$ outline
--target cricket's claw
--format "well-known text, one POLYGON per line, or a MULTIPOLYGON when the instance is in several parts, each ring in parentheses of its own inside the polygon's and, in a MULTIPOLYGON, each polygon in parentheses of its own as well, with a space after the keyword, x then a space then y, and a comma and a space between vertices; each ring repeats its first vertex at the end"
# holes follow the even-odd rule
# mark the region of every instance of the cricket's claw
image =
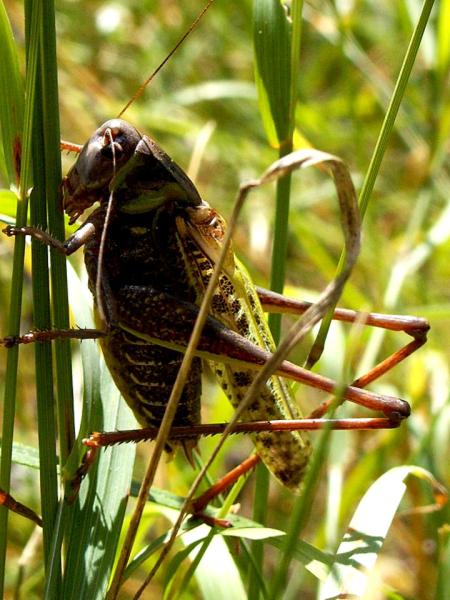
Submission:
POLYGON ((392 422, 398 423, 409 417, 411 413, 411 409, 409 404, 405 401, 404 403, 405 405, 402 409, 401 411, 395 411, 391 412, 387 411, 384 413, 389 419, 392 422))
POLYGON ((1 339, 0 340, 0 345, 4 346, 6 348, 11 348, 18 344, 18 336, 7 336, 1 339))
POLYGON ((31 331, 23 335, 11 335, 0 339, 0 345, 2 345, 6 348, 11 348, 17 345, 29 344, 34 342, 50 340, 51 338, 51 332, 44 330, 34 330, 36 331, 31 331))
POLYGON ((411 408, 408 402, 404 401, 403 400, 404 404, 403 410, 400 413, 401 418, 403 419, 409 417, 411 413, 411 408))
POLYGON ((7 225, 2 231, 3 233, 9 237, 15 236, 17 232, 17 228, 11 225, 7 225))
POLYGON ((399 422, 410 416, 411 412, 411 408, 408 402, 402 399, 393 397, 386 397, 390 402, 385 408, 381 409, 384 415, 394 422, 399 422))

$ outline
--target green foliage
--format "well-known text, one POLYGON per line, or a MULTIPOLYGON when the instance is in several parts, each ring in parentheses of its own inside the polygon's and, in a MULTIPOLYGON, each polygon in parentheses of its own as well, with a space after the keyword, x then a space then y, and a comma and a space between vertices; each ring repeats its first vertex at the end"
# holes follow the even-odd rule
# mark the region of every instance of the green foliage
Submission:
MULTIPOLYGON (((230 517, 239 535, 239 552, 231 536, 188 526, 180 532, 176 546, 148 591, 158 598, 169 578, 171 594, 186 598, 219 596, 224 584, 215 571, 215 551, 237 595, 248 592, 248 574, 252 572, 250 597, 272 593, 276 570, 289 536, 291 569, 282 575, 285 599, 330 594, 331 575, 321 592, 317 591, 334 563, 336 579, 347 579, 356 559, 381 556, 372 574, 376 583, 364 598, 404 597, 430 599, 447 597, 449 564, 448 507, 434 512, 413 512, 418 507, 434 504, 430 485, 409 477, 407 488, 400 491, 405 473, 426 469, 440 482, 449 486, 449 349, 447 332, 450 325, 449 264, 450 177, 448 160, 450 39, 449 0, 441 0, 428 24, 380 160, 364 222, 362 255, 339 304, 356 309, 419 315, 431 319, 429 344, 370 387, 409 400, 413 413, 399 430, 361 433, 331 432, 317 466, 321 468, 306 507, 294 506, 296 499, 273 482, 270 489, 265 527, 239 516, 230 517), (259 564, 247 540, 264 537, 265 560, 259 564), (358 515, 359 545, 349 548, 347 531, 358 515), (276 528, 288 536, 269 537, 276 528), (301 538, 291 528, 297 520, 301 538), (375 505, 365 502, 377 492, 375 505), (401 496, 400 515, 394 517, 401 496)), ((290 25, 281 1, 263 3, 277 18, 285 64, 274 69, 274 53, 258 49, 258 86, 265 80, 263 118, 259 115, 254 77, 252 2, 216 3, 184 45, 125 117, 153 137, 177 162, 192 174, 203 196, 227 218, 239 181, 259 175, 279 154, 265 140, 267 130, 274 147, 293 133, 294 148, 308 144, 341 157, 350 165, 357 187, 367 189, 367 176, 379 135, 398 83, 398 77, 420 9, 417 2, 309 2, 303 9, 301 51, 287 54, 290 25)), ((58 4, 57 27, 62 138, 82 143, 101 122, 116 115, 143 79, 157 66, 194 18, 199 8, 188 2, 90 2, 84 1, 58 4)), ((134 448, 120 446, 106 454, 84 484, 77 506, 59 514, 60 526, 74 543, 67 547, 66 597, 101 597, 111 571, 122 519, 129 520, 122 499, 129 484, 134 448), (92 490, 94 483, 111 502, 104 505, 92 490)), ((311 300, 335 272, 343 243, 331 184, 323 176, 309 172, 300 184, 293 178, 284 264, 288 295, 311 300)), ((0 39, 0 69, 3 151, 0 156, 0 213, 12 220, 11 200, 16 184, 10 144, 25 119, 25 141, 33 120, 46 119, 46 104, 29 97, 25 110, 20 72, 25 72, 20 3, 8 2, 8 14, 16 34, 17 61, 4 17, 0 39)), ((135 554, 121 597, 130 599, 150 569, 176 517, 176 511, 194 476, 181 455, 173 463, 161 465, 158 485, 166 490, 162 496, 155 491, 144 517, 135 552, 143 552, 144 562, 135 554)), ((12 452, 14 496, 39 511, 35 393, 31 349, 20 350, 15 441, 25 444, 3 449, 13 441, 2 436, 2 458, 12 452)), ((317 371, 341 381, 350 381, 403 343, 401 336, 374 331, 352 332, 348 326, 332 325, 317 371)), ((81 344, 82 371, 79 345, 74 345, 75 399, 79 398, 84 380, 86 406, 83 413, 80 437, 97 427, 121 428, 128 420, 98 363, 98 347, 86 341, 81 344)), ((268 284, 274 201, 270 190, 262 189, 248 201, 234 244, 258 284, 268 284)), ((43 598, 45 584, 40 548, 19 568, 19 557, 33 526, 10 514, 5 598, 11 597, 18 581, 22 578, 22 597, 43 598)), ((2 236, 0 243, 0 336, 13 331, 9 323, 17 323, 21 284, 20 243, 14 259, 14 278, 11 283, 13 243, 2 236), (15 295, 11 313, 8 295, 11 286, 15 295)), ((204 383, 204 422, 226 420, 230 414, 225 401, 208 380, 204 383)), ((244 458, 250 447, 244 438, 231 437, 210 476, 222 474, 229 460, 244 458)), ((323 394, 301 387, 297 393, 305 414, 323 398, 323 394)), ((240 497, 242 515, 251 516, 254 492, 248 483, 240 497)), ((23 304, 21 332, 33 327, 28 285, 23 304)), ((43 128, 52 139, 44 152, 54 165, 57 123, 43 128)), ((140 479, 149 453, 138 448, 134 477, 140 479)), ((72 321, 79 326, 88 326, 82 302, 75 304, 72 321)), ((1 384, 15 397, 15 380, 4 373, 3 359, 0 363, 1 384)), ((81 444, 77 442, 64 471, 72 472, 79 459, 81 444)), ((71 274, 71 297, 79 296, 83 285, 71 274)), ((37 87, 29 61, 25 86, 37 87)), ((202 440, 201 453, 206 458, 214 441, 202 440)), ((301 363, 309 349, 299 348, 292 359, 301 363)), ((353 407, 342 407, 340 415, 356 415, 353 407)), ((65 281, 57 265, 51 264, 57 280, 65 281)), ((30 275, 30 257, 26 251, 24 272, 30 275)), ((25 176, 30 178, 30 160, 25 157, 25 176)), ((62 541, 59 532, 46 546, 62 541)), ((61 235, 60 225, 51 223, 51 230, 61 235)), ((80 271, 80 258, 73 257, 73 266, 80 271)), ((30 50, 39 38, 32 32, 30 50)), ((55 452, 55 437, 46 441, 55 452)), ((55 77, 55 66, 43 70, 55 77)), ((23 205, 18 220, 27 212, 23 205)))
POLYGON ((19 66, 12 32, 3 2, 0 6, 0 54, 2 58, 0 68, 0 86, 2 90, 8 90, 7 94, 2 94, 0 102, 0 138, 2 142, 2 150, 0 156, 0 172, 5 180, 13 184, 18 182, 18 168, 17 159, 21 151, 20 144, 22 132, 24 112, 24 96, 23 83, 20 75, 19 66))

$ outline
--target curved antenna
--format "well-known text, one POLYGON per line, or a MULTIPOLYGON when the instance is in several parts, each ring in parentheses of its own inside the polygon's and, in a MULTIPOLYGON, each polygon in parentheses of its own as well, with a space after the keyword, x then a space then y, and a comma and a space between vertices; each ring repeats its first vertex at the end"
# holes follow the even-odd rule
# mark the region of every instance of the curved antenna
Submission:
MULTIPOLYGON (((97 300, 97 307, 101 321, 105 321, 104 300, 102 281, 102 274, 104 259, 107 234, 114 202, 114 190, 110 190, 106 211, 99 249, 95 287, 95 296, 97 300)), ((107 128, 103 137, 108 139, 112 151, 113 173, 113 178, 116 176, 116 158, 114 138, 111 128, 107 128)))
POLYGON ((200 21, 211 5, 214 0, 209 0, 205 6, 188 29, 165 58, 143 83, 134 94, 117 116, 119 119, 126 111, 143 93, 147 86, 168 61, 197 26, 200 21))

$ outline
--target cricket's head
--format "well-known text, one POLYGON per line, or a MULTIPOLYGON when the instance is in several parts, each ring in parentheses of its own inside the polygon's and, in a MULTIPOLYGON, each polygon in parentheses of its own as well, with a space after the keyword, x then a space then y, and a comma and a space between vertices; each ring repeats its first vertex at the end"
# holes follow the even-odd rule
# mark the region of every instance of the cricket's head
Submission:
POLYGON ((141 134, 132 126, 124 120, 118 119, 111 119, 99 127, 83 147, 75 163, 63 181, 63 204, 65 212, 69 215, 71 225, 88 208, 101 199, 108 192, 111 181, 117 172, 133 155, 137 145, 142 138, 141 134))

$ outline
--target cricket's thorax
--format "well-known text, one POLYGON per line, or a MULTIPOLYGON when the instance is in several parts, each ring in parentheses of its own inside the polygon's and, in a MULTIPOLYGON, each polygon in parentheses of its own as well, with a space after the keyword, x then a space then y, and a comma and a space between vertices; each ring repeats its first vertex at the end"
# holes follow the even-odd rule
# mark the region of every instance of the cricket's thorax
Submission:
MULTIPOLYGON (((120 302, 141 306, 143 293, 146 299, 145 325, 147 330, 158 329, 161 335, 161 317, 167 309, 158 298, 158 290, 168 293, 183 301, 196 302, 196 292, 188 282, 177 238, 174 212, 169 210, 155 211, 138 215, 117 214, 112 216, 105 239, 105 246, 101 269, 102 288, 103 292, 102 305, 109 323, 108 334, 101 342, 106 362, 120 391, 143 426, 159 426, 183 357, 182 353, 151 343, 125 330, 116 323, 115 305, 120 302)), ((201 362, 197 357, 194 362, 176 413, 174 425, 192 425, 200 422, 201 362)), ((95 296, 99 249, 103 227, 105 211, 103 207, 96 210, 90 218, 96 229, 96 236, 85 245, 85 260, 91 290, 95 296)), ((171 331, 167 329, 166 335, 170 341, 171 331)))

